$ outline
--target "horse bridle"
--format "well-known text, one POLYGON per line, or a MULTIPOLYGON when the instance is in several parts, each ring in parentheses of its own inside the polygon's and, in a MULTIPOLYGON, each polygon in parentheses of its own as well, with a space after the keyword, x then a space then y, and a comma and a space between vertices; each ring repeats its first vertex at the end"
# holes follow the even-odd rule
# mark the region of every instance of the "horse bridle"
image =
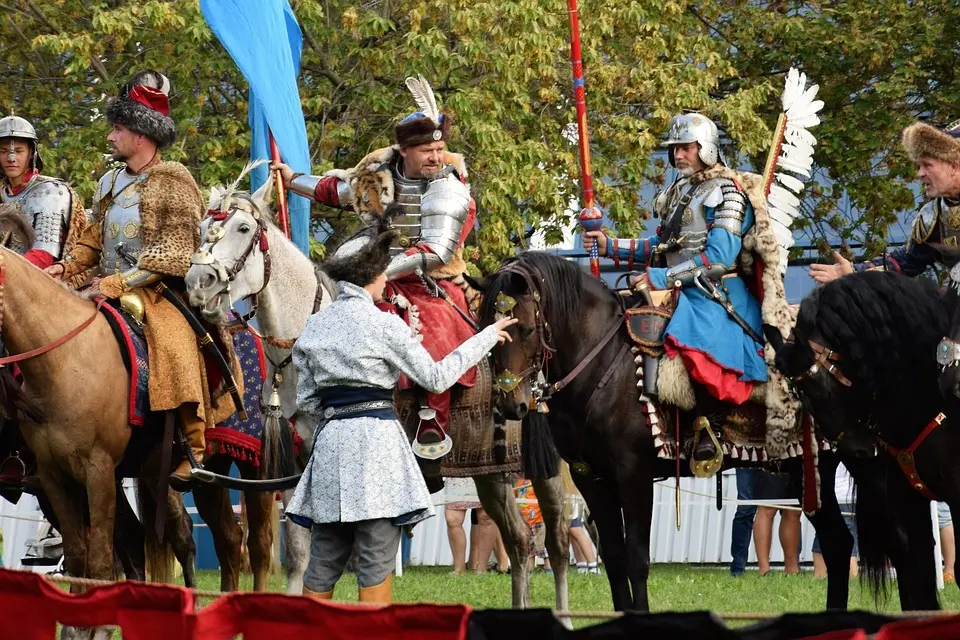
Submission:
MULTIPOLYGON (((807 339, 807 343, 814 355, 814 362, 807 370, 797 375, 790 378, 791 381, 798 383, 817 374, 822 367, 825 370, 831 375, 842 385, 849 388, 852 387, 852 381, 843 374, 835 364, 842 361, 840 354, 833 350, 811 339, 807 339)), ((791 339, 784 342, 788 344, 795 342, 791 339)))
POLYGON ((216 272, 219 279, 226 283, 225 292, 229 295, 232 283, 243 268, 256 246, 264 254, 264 273, 263 284, 260 290, 247 296, 251 301, 251 310, 245 314, 238 313, 233 309, 234 301, 230 296, 230 309, 244 325, 256 315, 260 293, 265 289, 270 280, 271 264, 266 222, 257 205, 250 198, 242 198, 251 205, 252 211, 247 211, 231 205, 227 210, 212 209, 207 212, 211 222, 203 242, 198 250, 191 259, 191 264, 211 266, 216 272), (225 226, 238 210, 250 214, 255 220, 257 227, 252 236, 250 242, 244 251, 230 267, 224 266, 212 253, 213 247, 227 235, 225 226))

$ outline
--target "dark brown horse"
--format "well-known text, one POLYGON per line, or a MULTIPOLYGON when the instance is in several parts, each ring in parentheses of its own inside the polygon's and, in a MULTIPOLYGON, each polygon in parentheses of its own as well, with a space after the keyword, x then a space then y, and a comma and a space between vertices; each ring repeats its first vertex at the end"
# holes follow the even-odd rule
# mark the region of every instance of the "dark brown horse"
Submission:
MULTIPOLYGON (((597 523, 615 609, 648 610, 647 586, 654 478, 676 473, 672 463, 666 469, 656 453, 653 434, 638 398, 636 364, 630 351, 632 343, 622 322, 624 304, 621 297, 571 262, 549 253, 529 252, 505 260, 498 272, 476 286, 485 291, 481 324, 490 324, 509 298, 513 315, 521 321, 511 329, 514 340, 494 349, 494 363, 498 372, 515 371, 515 389, 499 398, 505 416, 520 419, 531 409, 531 399, 537 390, 537 376, 541 371, 556 389, 549 401, 549 418, 557 448, 572 467, 583 465, 574 479, 597 523)), ((853 544, 832 491, 837 459, 824 452, 819 458, 821 507, 811 518, 821 540, 828 569, 828 608, 847 607, 849 558, 853 544)), ((800 459, 783 460, 781 468, 791 473, 795 494, 800 497, 800 459)), ((726 465, 743 464, 727 459, 726 465)))

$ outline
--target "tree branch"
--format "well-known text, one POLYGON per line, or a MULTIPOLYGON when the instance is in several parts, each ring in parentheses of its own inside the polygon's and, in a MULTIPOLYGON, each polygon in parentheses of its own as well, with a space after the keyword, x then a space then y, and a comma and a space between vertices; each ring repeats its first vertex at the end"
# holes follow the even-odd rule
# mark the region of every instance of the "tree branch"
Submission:
MULTIPOLYGON (((43 12, 36 4, 33 0, 25 0, 25 4, 34 14, 36 19, 40 21, 47 29, 53 33, 58 34, 62 32, 43 12)), ((106 83, 110 82, 110 76, 103 64, 95 55, 91 53, 90 58, 91 65, 101 79, 106 83)))

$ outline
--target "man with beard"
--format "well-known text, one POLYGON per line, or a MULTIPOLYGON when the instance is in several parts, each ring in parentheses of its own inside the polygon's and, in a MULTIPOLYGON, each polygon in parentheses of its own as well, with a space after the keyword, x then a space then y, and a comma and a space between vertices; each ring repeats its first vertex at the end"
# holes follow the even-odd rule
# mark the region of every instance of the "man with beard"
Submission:
MULTIPOLYGON (((200 191, 188 170, 180 163, 161 160, 160 151, 174 142, 177 128, 169 115, 169 80, 157 71, 147 70, 136 74, 107 106, 106 115, 113 129, 108 136, 114 159, 124 164, 106 173, 98 183, 93 202, 93 220, 71 252, 62 260, 45 269, 53 277, 66 279, 93 267, 97 273, 86 293, 89 297, 103 296, 129 312, 136 324, 142 323, 149 354, 149 398, 151 412, 176 411, 195 462, 199 465, 206 451, 204 430, 232 413, 233 402, 222 402, 214 412, 198 341, 186 319, 161 294, 156 285, 162 281, 175 290, 182 290, 182 280, 190 266, 190 259, 199 246, 199 227, 204 207, 200 191), (137 260, 132 266, 124 254, 137 260)), ((171 474, 171 486, 181 491, 189 487, 191 463, 186 459, 171 474)))
POLYGON ((825 283, 843 275, 857 271, 885 268, 913 277, 920 275, 930 266, 939 263, 949 267, 955 266, 960 255, 957 244, 960 237, 960 119, 941 129, 922 123, 915 123, 903 131, 902 144, 911 160, 916 164, 919 178, 924 186, 926 196, 930 198, 920 209, 914 220, 911 233, 905 245, 894 250, 887 255, 854 265, 838 253, 833 253, 836 263, 832 265, 817 264, 811 265, 810 276, 820 283, 825 283))
MULTIPOLYGON (((405 80, 420 110, 402 119, 394 128, 395 144, 368 154, 353 169, 329 171, 324 177, 296 174, 283 163, 272 166, 281 171, 285 187, 296 193, 331 207, 354 210, 367 225, 373 226, 391 203, 398 204, 403 212, 391 218, 391 227, 400 233, 391 248, 393 258, 386 272, 390 284, 380 308, 402 314, 412 329, 422 337, 422 344, 439 361, 475 333, 468 318, 480 295, 469 288, 462 276, 467 268, 462 256, 463 243, 473 226, 477 209, 470 195, 463 155, 448 152, 445 145, 451 136, 452 115, 439 112, 431 86, 422 76, 405 80)), ((413 451, 421 458, 435 461, 450 451, 453 444, 446 432, 449 416, 450 392, 420 394, 421 422, 413 451)), ((473 367, 458 381, 461 386, 473 386, 477 376, 473 367)), ((405 375, 400 380, 401 390, 415 386, 405 375)))
POLYGON ((40 152, 37 133, 31 123, 22 117, 12 115, 0 119, 0 203, 12 203, 29 227, 33 229, 35 237, 31 247, 26 239, 12 233, 8 246, 39 268, 45 268, 62 258, 65 244, 78 236, 86 220, 81 200, 66 182, 40 174, 44 165, 40 152))

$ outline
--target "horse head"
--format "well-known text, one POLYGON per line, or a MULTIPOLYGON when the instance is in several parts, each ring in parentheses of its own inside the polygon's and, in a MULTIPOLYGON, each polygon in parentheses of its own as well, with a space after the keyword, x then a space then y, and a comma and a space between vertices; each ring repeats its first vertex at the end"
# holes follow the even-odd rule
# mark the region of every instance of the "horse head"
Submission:
POLYGON ((270 252, 267 233, 274 227, 272 213, 269 204, 272 194, 273 181, 269 180, 254 194, 236 189, 241 180, 258 162, 247 166, 235 184, 223 191, 213 186, 210 195, 207 216, 201 224, 202 245, 191 259, 191 266, 185 278, 190 304, 199 309, 206 320, 220 324, 225 323, 237 300, 255 299, 267 286, 270 276, 270 252))

